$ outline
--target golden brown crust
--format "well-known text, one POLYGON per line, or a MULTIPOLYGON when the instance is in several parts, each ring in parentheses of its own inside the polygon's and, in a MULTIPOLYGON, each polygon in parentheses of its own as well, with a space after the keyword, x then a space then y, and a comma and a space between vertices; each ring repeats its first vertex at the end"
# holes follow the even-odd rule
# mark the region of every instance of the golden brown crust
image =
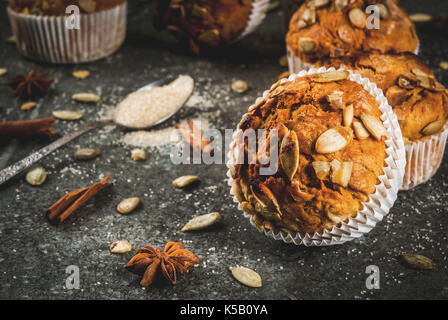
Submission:
POLYGON ((157 27, 171 32, 180 39, 187 41, 194 52, 199 53, 200 47, 205 46, 215 46, 232 42, 238 38, 246 28, 252 9, 252 0, 223 0, 219 1, 199 0, 180 0, 176 1, 156 0, 154 3, 156 10, 156 21, 157 27))
POLYGON ((381 113, 376 99, 358 84, 349 80, 343 80, 320 83, 312 76, 307 76, 279 85, 269 93, 265 99, 252 108, 239 125, 240 134, 237 138, 236 148, 244 148, 245 157, 249 154, 247 142, 243 142, 241 137, 250 129, 265 129, 267 140, 258 135, 257 164, 237 164, 231 170, 234 181, 233 190, 244 210, 253 216, 259 230, 267 229, 284 230, 291 232, 311 233, 329 229, 350 217, 355 216, 362 207, 361 202, 368 201, 368 195, 375 191, 378 178, 382 173, 385 156, 386 156, 384 138, 376 139, 371 135, 361 141, 354 133, 351 125, 344 127, 345 109, 353 105, 353 121, 361 122, 361 114, 368 114, 379 120, 381 113), (278 129, 279 159, 277 173, 270 176, 260 175, 261 161, 260 149, 270 145, 272 129, 278 129), (332 129, 342 130, 347 133, 347 145, 333 152, 323 154, 318 144, 324 133, 332 129), (335 162, 350 168, 347 183, 345 187, 336 176, 341 172, 331 167, 335 162), (335 93, 342 98, 342 105, 331 101, 328 97, 335 93), (320 165, 329 170, 328 173, 314 168, 320 165), (295 159, 294 154, 298 155, 298 167, 294 170, 295 159), (297 153, 293 152, 295 148, 294 140, 297 139, 297 153))
POLYGON ((37 15, 66 15, 66 8, 71 5, 75 5, 79 6, 82 13, 88 13, 97 12, 110 9, 125 2, 127 0, 9 0, 9 5, 15 12, 37 15))
POLYGON ((335 57, 351 55, 359 51, 379 50, 381 52, 414 52, 418 44, 415 28, 405 11, 392 0, 375 1, 365 0, 356 0, 352 3, 348 3, 340 9, 336 7, 337 3, 344 3, 344 1, 330 0, 328 4, 314 9, 309 7, 313 0, 309 0, 297 11, 291 20, 286 40, 288 45, 296 56, 305 62, 313 63, 315 59, 326 57, 335 57), (365 8, 371 4, 381 4, 387 12, 380 19, 380 29, 367 29, 365 8), (355 17, 350 18, 351 14, 355 17))
POLYGON ((379 88, 383 90, 397 117, 405 140, 412 141, 426 139, 430 135, 438 133, 448 118, 448 97, 444 87, 435 78, 433 73, 418 57, 411 53, 393 54, 383 54, 376 52, 371 52, 348 58, 336 58, 319 61, 316 65, 332 66, 337 68, 342 67, 354 70, 363 76, 376 83, 379 88), (425 129, 432 123, 441 123, 432 130, 425 129))

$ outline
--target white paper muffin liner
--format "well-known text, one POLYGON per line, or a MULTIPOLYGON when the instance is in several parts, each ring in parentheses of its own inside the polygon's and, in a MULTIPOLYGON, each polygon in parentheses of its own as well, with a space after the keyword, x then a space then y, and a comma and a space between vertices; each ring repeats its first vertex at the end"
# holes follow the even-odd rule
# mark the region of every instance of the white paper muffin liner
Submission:
MULTIPOLYGON (((349 79, 360 84, 366 90, 377 99, 382 114, 381 119, 390 136, 385 140, 386 148, 386 157, 384 161, 383 174, 378 178, 379 182, 376 186, 376 191, 369 196, 369 201, 362 203, 363 207, 355 217, 351 217, 331 229, 315 233, 289 233, 282 231, 264 230, 265 235, 274 239, 298 245, 313 246, 323 246, 340 244, 360 237, 372 230, 388 213, 396 200, 398 191, 402 184, 405 165, 405 149, 400 128, 396 117, 382 92, 374 83, 347 69, 350 74, 349 79)), ((230 145, 227 164, 228 170, 227 175, 229 179, 228 181, 234 202, 238 203, 238 209, 243 210, 233 191, 231 170, 236 160, 234 152, 237 137, 241 131, 238 127, 230 145)), ((281 83, 294 80, 305 75, 335 70, 335 68, 323 68, 315 68, 292 75, 288 78, 282 79, 281 83)), ((243 211, 245 217, 250 218, 250 223, 255 226, 252 216, 243 211)), ((256 103, 268 95, 269 90, 264 92, 263 97, 257 98, 256 103)))
POLYGON ((126 26, 127 2, 124 3, 111 9, 89 14, 80 14, 80 29, 67 29, 65 25, 65 16, 56 17, 27 15, 15 12, 10 7, 7 10, 13 33, 16 39, 16 44, 19 51, 23 56, 36 60, 47 62, 60 64, 89 62, 105 57, 115 52, 121 45, 125 39, 126 31, 126 26))
POLYGON ((237 42, 251 33, 256 30, 256 29, 262 22, 265 18, 267 13, 270 2, 269 0, 254 0, 252 3, 252 11, 249 17, 249 20, 245 29, 241 34, 236 40, 237 42))
MULTIPOLYGON (((294 54, 293 50, 287 45, 286 47, 288 64, 290 74, 291 73, 297 73, 303 70, 308 70, 313 67, 313 64, 308 63, 303 61, 298 57, 294 54)), ((415 53, 417 56, 420 48, 420 43, 418 41, 417 47, 414 53, 415 53)))
POLYGON ((418 185, 428 181, 437 171, 443 158, 448 134, 448 124, 446 124, 442 131, 437 134, 433 135, 425 141, 414 142, 405 146, 406 154, 406 167, 403 181, 402 190, 408 190, 418 185))

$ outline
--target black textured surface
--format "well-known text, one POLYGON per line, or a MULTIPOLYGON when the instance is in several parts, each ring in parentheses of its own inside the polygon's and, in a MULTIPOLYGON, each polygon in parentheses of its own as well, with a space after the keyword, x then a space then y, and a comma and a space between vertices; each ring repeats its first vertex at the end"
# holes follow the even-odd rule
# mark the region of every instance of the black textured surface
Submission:
MULTIPOLYGON (((229 194, 224 165, 203 165, 175 166, 171 164, 168 148, 147 149, 148 160, 138 164, 129 158, 130 147, 117 143, 124 133, 117 129, 92 132, 56 152, 39 163, 48 170, 49 178, 41 187, 30 187, 21 175, 0 188, 0 298, 44 299, 342 299, 448 298, 447 234, 448 226, 448 164, 445 158, 436 176, 427 183, 408 192, 400 192, 397 202, 386 219, 363 239, 335 247, 305 248, 273 240, 257 232, 237 209, 229 194), (124 270, 123 266, 133 254, 111 255, 108 248, 111 242, 126 238, 136 247, 147 244, 161 247, 168 241, 183 241, 185 246, 201 257, 201 263, 174 286, 140 288, 138 277, 124 270), (67 191, 93 183, 102 174, 113 173, 112 185, 102 191, 59 228, 49 225, 43 211, 67 191), (182 225, 193 216, 214 211, 222 212, 222 220, 217 226, 207 231, 184 234, 179 231, 182 225), (244 287, 233 279, 228 268, 239 264, 254 269, 263 277, 263 288, 257 289, 244 287), (405 252, 419 253, 435 259, 439 270, 426 272, 409 269, 398 261, 397 256, 405 252), (118 202, 127 196, 140 196, 144 205, 128 217, 118 214, 115 209, 118 202), (172 179, 185 174, 199 174, 201 184, 190 191, 175 190, 171 184, 172 179), (74 162, 72 154, 78 146, 102 149, 101 157, 89 162, 74 162), (378 265, 382 281, 380 290, 366 290, 367 265, 378 265), (80 267, 80 290, 65 289, 66 269, 70 264, 80 267)), ((15 98, 6 84, 7 76, 0 77, 0 121, 48 117, 53 109, 78 109, 85 113, 83 120, 72 123, 56 121, 56 137, 58 137, 98 117, 128 93, 165 75, 188 74, 195 78, 197 93, 208 98, 210 105, 206 110, 200 106, 185 109, 163 128, 183 118, 206 115, 215 128, 234 128, 248 107, 285 70, 277 63, 284 50, 281 11, 272 12, 256 33, 213 57, 197 58, 160 40, 162 36, 152 33, 148 6, 131 3, 130 7, 128 35, 125 45, 114 56, 82 66, 55 66, 32 62, 19 56, 14 46, 3 41, 11 33, 5 11, 0 9, 0 66, 9 69, 9 76, 26 72, 33 66, 39 71, 48 71, 56 81, 46 96, 38 100, 38 107, 30 112, 19 111, 22 101, 15 98), (72 103, 70 95, 83 91, 99 92, 103 98, 99 105, 72 103), (252 89, 243 95, 234 94, 229 87, 234 79, 245 79, 252 89), (88 80, 75 81, 70 73, 79 68, 91 70, 92 75, 88 80)), ((431 66, 442 83, 448 86, 448 73, 438 66, 441 61, 448 60, 447 30, 418 26, 422 59, 431 66)), ((4 141, 0 141, 0 168, 19 160, 37 148, 46 145, 46 141, 4 141)), ((406 0, 401 2, 411 13, 424 12, 435 15, 448 14, 445 0, 426 2, 406 0)))

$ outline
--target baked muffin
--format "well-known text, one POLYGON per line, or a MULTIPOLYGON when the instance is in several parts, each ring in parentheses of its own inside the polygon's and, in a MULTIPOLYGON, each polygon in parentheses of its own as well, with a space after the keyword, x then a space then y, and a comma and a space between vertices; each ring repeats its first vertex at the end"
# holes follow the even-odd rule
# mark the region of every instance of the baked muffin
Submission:
POLYGON ((256 104, 251 107, 238 126, 231 154, 235 156, 230 167, 232 181, 232 191, 240 203, 244 211, 252 216, 252 221, 260 231, 286 232, 291 235, 320 233, 325 230, 329 231, 357 215, 375 191, 382 175, 388 153, 385 141, 389 138, 389 131, 385 128, 381 119, 382 112, 376 99, 360 84, 348 79, 349 75, 348 71, 331 71, 280 81, 256 104), (257 131, 256 149, 249 145, 249 139, 245 138, 252 129, 257 131), (266 161, 265 157, 270 157, 277 169, 275 173, 266 175, 261 170, 273 164, 266 161), (278 149, 278 162, 275 154, 278 149))
POLYGON ((290 59, 296 59, 290 62, 290 72, 297 72, 319 59, 326 57, 336 57, 352 55, 359 51, 377 50, 383 53, 388 52, 417 52, 418 42, 414 25, 404 10, 398 6, 394 0, 307 0, 294 15, 290 22, 289 31, 286 38, 290 59), (376 5, 380 13, 379 29, 371 28, 366 9, 370 5, 376 5))
POLYGON ((448 98, 446 88, 437 81, 433 73, 418 57, 411 53, 393 54, 382 54, 378 52, 370 52, 347 58, 336 58, 320 61, 319 65, 348 68, 353 70, 375 83, 379 88, 383 90, 398 119, 406 146, 408 164, 406 168, 403 188, 408 189, 421 183, 433 176, 439 167, 443 156, 447 133, 446 126, 448 115, 448 98))
POLYGON ((19 52, 26 57, 36 60, 54 63, 79 63, 93 61, 108 56, 117 50, 124 41, 126 30, 127 0, 9 0, 8 15, 11 26, 19 52), (67 14, 65 9, 72 5, 78 6, 80 15, 76 16, 74 10, 67 14))
POLYGON ((261 23, 265 16, 269 2, 268 0, 222 0, 218 1, 198 0, 178 0, 174 1, 158 0, 153 0, 156 13, 154 21, 156 26, 159 30, 167 30, 183 41, 188 43, 192 51, 198 54, 202 48, 228 44, 240 38, 248 33, 261 23))
POLYGON ((80 9, 82 13, 92 13, 110 9, 124 3, 127 0, 9 0, 10 8, 16 12, 20 13, 36 15, 55 16, 66 15, 66 8, 71 5, 77 5, 80 9))

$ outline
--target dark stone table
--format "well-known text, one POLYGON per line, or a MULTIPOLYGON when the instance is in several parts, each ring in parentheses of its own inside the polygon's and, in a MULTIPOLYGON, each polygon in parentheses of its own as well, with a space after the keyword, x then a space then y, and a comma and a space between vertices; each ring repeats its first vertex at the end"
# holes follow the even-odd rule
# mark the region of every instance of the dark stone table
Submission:
MULTIPOLYGON (((447 155, 437 175, 427 183, 408 192, 400 192, 395 205, 386 219, 364 238, 339 246, 306 248, 273 240, 257 232, 232 201, 226 179, 226 167, 222 165, 171 165, 168 148, 147 148, 148 161, 136 163, 130 159, 129 153, 132 148, 119 143, 124 131, 102 129, 88 134, 54 153, 39 163, 50 173, 47 180, 41 187, 30 187, 21 175, 0 188, 0 299, 336 299, 415 299, 448 298, 448 170, 447 155), (133 254, 115 255, 109 254, 109 244, 118 239, 128 239, 135 248, 146 244, 161 247, 168 241, 183 241, 185 246, 202 258, 200 264, 174 286, 140 287, 138 277, 122 268, 133 254), (99 176, 113 173, 112 184, 92 199, 59 228, 51 226, 45 218, 44 210, 66 192, 96 182, 99 176), (183 233, 178 230, 193 216, 219 210, 223 220, 210 230, 193 233, 183 233), (439 270, 427 272, 412 270, 400 263, 396 256, 406 252, 425 254, 436 261, 439 270), (248 288, 235 281, 229 271, 229 266, 240 265, 255 269, 263 277, 263 287, 259 289, 248 288), (114 208, 123 197, 139 196, 144 204, 130 216, 119 215, 114 208), (173 189, 171 181, 183 174, 198 174, 201 179, 200 185, 189 191, 173 189), (77 147, 96 147, 102 150, 102 156, 92 161, 74 162, 72 155, 77 147), (366 289, 366 268, 374 264, 380 269, 380 290, 366 289), (71 265, 78 266, 80 271, 80 289, 68 290, 65 286, 67 276, 66 268, 71 265)), ((164 40, 152 30, 149 6, 132 3, 130 7, 128 35, 124 46, 111 57, 81 66, 57 66, 33 62, 22 58, 13 46, 3 40, 11 34, 5 11, 0 9, 0 66, 9 69, 9 75, 25 73, 33 66, 40 72, 48 71, 55 82, 48 94, 38 100, 38 107, 29 112, 20 111, 21 100, 15 98, 6 83, 8 76, 0 77, 0 121, 48 117, 54 109, 71 109, 84 111, 84 118, 77 122, 56 121, 56 138, 102 116, 125 95, 145 84, 167 75, 190 74, 196 81, 196 91, 205 102, 183 110, 162 129, 184 118, 205 116, 216 129, 234 128, 251 103, 286 70, 279 65, 278 59, 284 52, 284 36, 281 10, 270 12, 262 27, 253 35, 213 56, 198 58, 164 40), (74 92, 89 91, 101 94, 103 100, 97 104, 83 104, 72 102, 70 98, 74 92), (232 92, 229 85, 236 79, 247 80, 251 89, 242 95, 232 92), (89 79, 81 81, 74 80, 71 73, 78 68, 89 69, 92 74, 89 79)), ((433 69, 441 82, 448 86, 448 71, 444 71, 437 65, 448 58, 447 30, 429 26, 419 26, 418 32, 421 40, 421 56, 433 69)), ((47 144, 45 140, 7 141, 0 142, 0 168, 19 160, 34 150, 47 144)), ((424 12, 435 15, 448 12, 445 0, 426 2, 406 0, 402 3, 411 13, 424 12)))

